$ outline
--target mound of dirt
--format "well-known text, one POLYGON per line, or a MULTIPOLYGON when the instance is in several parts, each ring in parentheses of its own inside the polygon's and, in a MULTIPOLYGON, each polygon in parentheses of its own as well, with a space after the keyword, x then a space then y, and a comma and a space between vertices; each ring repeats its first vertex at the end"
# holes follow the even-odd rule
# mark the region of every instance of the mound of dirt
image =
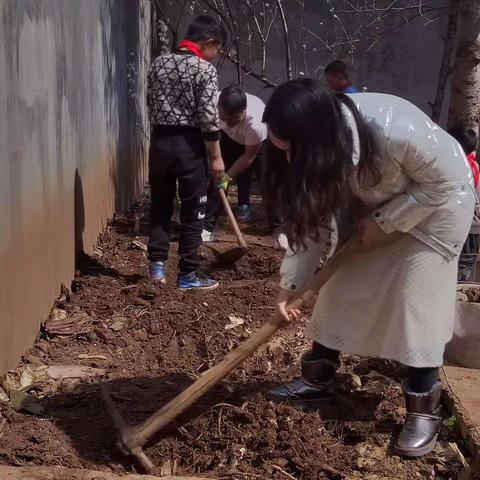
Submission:
POLYGON ((466 294, 468 301, 468 302, 475 303, 480 303, 480 288, 470 288, 468 289, 462 289, 462 292, 466 294))

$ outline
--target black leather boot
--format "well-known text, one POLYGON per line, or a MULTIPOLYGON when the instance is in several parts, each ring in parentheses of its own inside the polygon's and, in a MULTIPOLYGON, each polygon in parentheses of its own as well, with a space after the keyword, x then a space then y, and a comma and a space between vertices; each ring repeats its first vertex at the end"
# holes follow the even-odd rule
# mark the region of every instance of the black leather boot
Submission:
POLYGON ((290 382, 279 385, 269 390, 267 394, 268 399, 278 402, 292 402, 310 405, 327 400, 331 399, 334 393, 333 379, 338 368, 339 364, 325 359, 311 359, 312 352, 307 352, 302 356, 301 363, 301 368, 302 376, 294 379, 290 382))
POLYGON ((394 448, 395 453, 402 456, 411 457, 420 457, 432 451, 435 446, 437 437, 441 422, 441 408, 440 404, 442 389, 441 383, 437 382, 429 392, 423 393, 410 392, 404 385, 404 392, 406 404, 407 414, 406 420, 400 433, 397 438, 394 448))

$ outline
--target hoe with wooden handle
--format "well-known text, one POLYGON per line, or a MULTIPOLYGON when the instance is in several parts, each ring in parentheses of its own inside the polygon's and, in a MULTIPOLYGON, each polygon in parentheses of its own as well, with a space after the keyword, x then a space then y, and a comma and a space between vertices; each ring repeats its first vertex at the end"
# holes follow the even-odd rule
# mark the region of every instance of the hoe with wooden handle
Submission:
MULTIPOLYGON (((230 372, 252 354, 256 349, 267 341, 285 322, 277 312, 271 319, 254 333, 251 337, 229 353, 221 362, 203 373, 196 381, 141 424, 134 426, 127 425, 114 404, 104 385, 101 385, 102 394, 107 408, 111 415, 119 435, 117 443, 122 453, 135 457, 146 472, 151 472, 154 466, 142 449, 149 439, 173 420, 209 390, 218 383, 230 372)), ((297 293, 287 309, 299 308, 316 295, 323 285, 327 283, 348 255, 346 243, 322 269, 318 271, 308 286, 297 293)))
POLYGON ((225 191, 219 188, 218 192, 225 210, 229 219, 231 225, 236 235, 239 246, 230 249, 220 254, 216 259, 214 266, 228 265, 236 263, 241 258, 248 252, 248 248, 228 201, 225 191))

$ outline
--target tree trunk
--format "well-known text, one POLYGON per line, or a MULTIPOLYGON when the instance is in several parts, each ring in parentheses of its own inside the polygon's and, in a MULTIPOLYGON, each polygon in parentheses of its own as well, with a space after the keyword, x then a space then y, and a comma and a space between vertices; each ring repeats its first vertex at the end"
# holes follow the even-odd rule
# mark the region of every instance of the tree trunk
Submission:
POLYGON ((161 477, 146 475, 134 475, 120 476, 112 473, 97 471, 78 469, 72 469, 61 467, 18 467, 0 466, 0 479, 3 480, 92 480, 209 480, 204 478, 190 477, 181 477, 175 476, 161 477))
POLYGON ((452 73, 453 69, 452 70, 453 53, 455 49, 458 27, 458 17, 460 9, 460 4, 458 0, 450 0, 448 19, 448 24, 446 36, 444 40, 444 49, 440 68, 435 100, 431 105, 432 109, 432 113, 431 117, 434 122, 439 123, 445 96, 445 93, 449 77, 452 73))
POLYGON ((458 43, 451 89, 451 97, 448 122, 449 126, 462 122, 473 128, 477 129, 480 121, 480 0, 458 0, 462 3, 459 19, 459 28, 458 43))

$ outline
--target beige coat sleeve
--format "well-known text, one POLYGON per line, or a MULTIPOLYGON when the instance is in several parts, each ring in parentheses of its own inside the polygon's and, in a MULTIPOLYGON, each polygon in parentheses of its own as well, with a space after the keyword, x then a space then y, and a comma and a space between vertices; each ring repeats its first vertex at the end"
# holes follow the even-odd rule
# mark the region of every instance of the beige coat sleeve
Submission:
POLYGON ((331 224, 320 229, 318 242, 308 238, 306 248, 299 248, 294 251, 290 248, 287 249, 280 270, 281 279, 280 284, 281 288, 290 291, 296 291, 306 286, 313 276, 318 268, 322 266, 333 254, 336 248, 338 241, 338 232, 336 220, 332 219, 331 224))
MULTIPOLYGON (((396 112, 396 117, 392 124, 388 140, 394 159, 398 162, 405 173, 411 180, 405 192, 394 197, 387 203, 374 212, 374 217, 379 226, 387 233, 391 233, 395 231, 408 232, 440 207, 446 204, 462 187, 471 183, 472 179, 471 173, 468 167, 466 157, 456 141, 426 117, 422 112, 418 111, 418 118, 410 118, 401 110, 396 112)), ((414 109, 409 109, 408 114, 416 113, 414 109)))

